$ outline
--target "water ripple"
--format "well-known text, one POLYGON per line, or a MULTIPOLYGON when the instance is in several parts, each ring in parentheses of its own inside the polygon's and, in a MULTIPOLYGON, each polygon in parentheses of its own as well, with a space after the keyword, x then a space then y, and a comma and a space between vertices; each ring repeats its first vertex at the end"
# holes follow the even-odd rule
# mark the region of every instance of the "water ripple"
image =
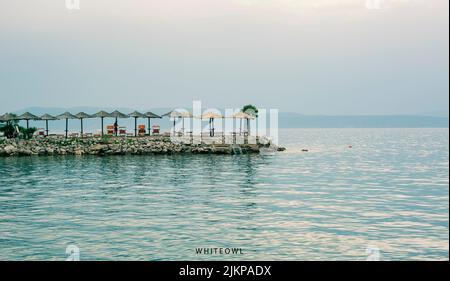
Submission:
POLYGON ((281 138, 288 149, 285 153, 245 156, 200 156, 58 157, 0 158, 0 169, 3 175, 0 180, 0 260, 65 260, 65 249, 68 244, 75 244, 81 249, 81 258, 87 260, 174 260, 178 259, 337 260, 365 260, 368 245, 379 247, 385 260, 431 260, 448 259, 449 243, 449 188, 448 129, 307 129, 301 130, 282 130, 281 138), (195 247, 242 247, 245 254, 241 256, 199 256, 195 254, 195 247))

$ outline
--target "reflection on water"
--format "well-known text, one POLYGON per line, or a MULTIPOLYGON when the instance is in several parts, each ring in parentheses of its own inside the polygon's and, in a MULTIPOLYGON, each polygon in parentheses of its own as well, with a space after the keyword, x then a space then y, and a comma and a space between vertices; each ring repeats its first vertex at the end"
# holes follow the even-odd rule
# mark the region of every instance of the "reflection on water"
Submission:
POLYGON ((383 260, 448 259, 449 215, 449 190, 448 129, 307 129, 301 130, 282 130, 281 139, 289 150, 282 154, 225 156, 220 155, 100 157, 52 157, 0 158, 0 259, 17 259, 65 260, 65 248, 70 244, 79 246, 81 260, 238 259, 312 260, 333 259, 365 260, 367 246, 379 247, 383 260), (241 247, 245 253, 241 256, 200 256, 195 254, 196 247, 241 247))

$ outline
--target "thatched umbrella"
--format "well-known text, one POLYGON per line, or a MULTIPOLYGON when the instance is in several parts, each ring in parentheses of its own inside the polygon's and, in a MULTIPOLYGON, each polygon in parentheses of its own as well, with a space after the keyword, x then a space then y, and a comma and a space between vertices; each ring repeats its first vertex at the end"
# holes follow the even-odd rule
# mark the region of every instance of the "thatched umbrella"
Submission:
POLYGON ((135 138, 138 134, 137 129, 137 119, 140 118, 144 118, 148 117, 146 115, 141 113, 137 111, 135 111, 131 113, 130 112, 129 117, 131 117, 135 119, 135 138))
POLYGON ((84 112, 80 112, 75 115, 78 119, 80 119, 81 130, 80 132, 82 137, 84 132, 83 123, 83 119, 91 118, 94 117, 84 112))
POLYGON ((29 120, 38 120, 39 118, 39 117, 28 112, 26 112, 21 115, 17 117, 17 120, 26 120, 27 128, 28 130, 29 128, 29 120))
POLYGON ((48 123, 49 120, 58 120, 57 118, 49 114, 45 114, 40 117, 40 120, 42 120, 46 122, 46 136, 50 135, 49 134, 48 123))
POLYGON ((156 118, 161 119, 162 117, 158 115, 151 112, 146 112, 145 115, 147 119, 148 117, 148 127, 149 135, 151 135, 151 120, 152 118, 156 119, 158 119, 156 118))
POLYGON ((8 124, 12 121, 16 120, 20 120, 19 119, 17 116, 17 115, 9 113, 7 113, 2 116, 2 120, 8 124))
MULTIPOLYGON (((118 120, 118 118, 129 118, 129 116, 116 110, 117 111, 115 111, 111 113, 111 117, 115 118, 115 124, 117 124, 118 120)), ((117 130, 115 133, 117 137, 117 130)))
POLYGON ((214 133, 215 130, 214 125, 214 119, 217 119, 222 118, 224 117, 220 114, 212 112, 205 112, 201 117, 201 119, 209 120, 210 134, 211 137, 214 137, 215 134, 214 133))
POLYGON ((107 118, 112 117, 110 113, 104 111, 100 111, 95 114, 91 116, 94 117, 101 118, 101 131, 102 137, 104 134, 104 118, 107 118))
POLYGON ((61 119, 65 119, 66 123, 65 138, 69 137, 68 136, 68 120, 71 119, 77 119, 77 117, 69 112, 66 112, 57 116, 56 117, 56 118, 61 119))
POLYGON ((242 120, 246 119, 248 124, 249 120, 255 119, 255 117, 254 116, 244 112, 240 111, 232 116, 233 119, 240 119, 240 136, 242 133, 242 120))
POLYGON ((182 129, 184 132, 184 119, 187 118, 193 118, 193 116, 190 112, 184 111, 176 111, 176 110, 167 113, 161 116, 166 117, 173 118, 174 122, 173 131, 175 136, 176 131, 175 128, 176 124, 176 120, 177 118, 181 118, 183 123, 182 129))

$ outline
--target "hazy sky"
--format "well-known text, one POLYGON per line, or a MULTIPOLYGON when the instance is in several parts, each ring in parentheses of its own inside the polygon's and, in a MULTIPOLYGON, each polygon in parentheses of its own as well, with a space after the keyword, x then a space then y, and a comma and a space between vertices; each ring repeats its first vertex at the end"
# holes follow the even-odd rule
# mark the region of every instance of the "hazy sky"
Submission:
POLYGON ((201 99, 206 106, 238 107, 246 103, 253 103, 259 106, 309 114, 412 114, 448 110, 449 73, 448 0, 160 0, 80 0, 80 10, 67 10, 64 0, 0 0, 0 113, 32 106, 67 107, 88 105, 92 106, 146 108, 190 106, 193 99, 201 99), (367 9, 366 1, 385 2, 381 9, 367 9))

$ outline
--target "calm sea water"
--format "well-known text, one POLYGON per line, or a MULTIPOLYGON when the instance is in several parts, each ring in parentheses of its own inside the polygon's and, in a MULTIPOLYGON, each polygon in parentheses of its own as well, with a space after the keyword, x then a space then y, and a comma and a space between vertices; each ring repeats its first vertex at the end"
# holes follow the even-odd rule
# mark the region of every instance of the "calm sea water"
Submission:
POLYGON ((0 260, 66 260, 66 247, 71 244, 79 247, 81 260, 251 260, 366 260, 369 249, 379 249, 382 260, 449 259, 449 129, 296 129, 281 131, 281 142, 289 149, 284 153, 267 153, 256 156, 172 156, 0 158, 0 260), (211 256, 197 255, 194 249, 199 247, 221 247, 242 248, 243 256, 211 256))

